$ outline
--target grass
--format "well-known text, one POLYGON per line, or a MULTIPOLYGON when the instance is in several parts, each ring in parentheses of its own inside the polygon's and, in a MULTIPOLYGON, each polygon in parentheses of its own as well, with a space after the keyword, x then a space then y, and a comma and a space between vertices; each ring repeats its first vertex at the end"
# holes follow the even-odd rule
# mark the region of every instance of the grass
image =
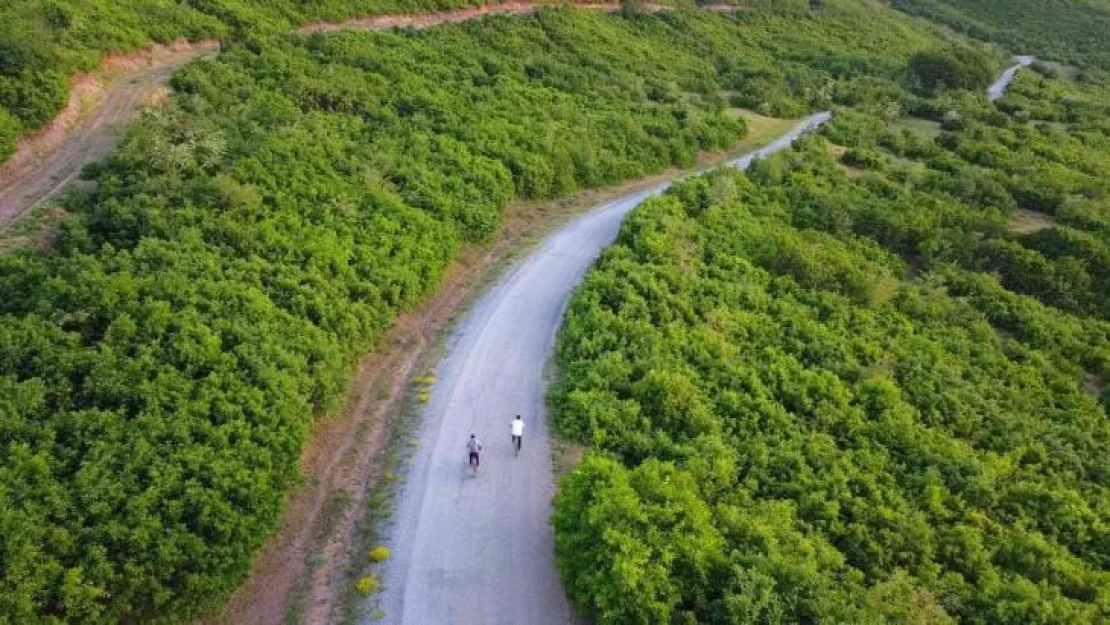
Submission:
POLYGON ((830 154, 835 160, 837 164, 845 173, 850 179, 858 178, 866 173, 864 170, 853 167, 844 163, 842 158, 847 151, 846 147, 836 144, 826 140, 827 147, 830 154))
POLYGON ((303 583, 299 583, 287 598, 284 609, 282 625, 297 625, 302 622, 304 613, 307 606, 307 586, 303 583))
POLYGON ((1050 215, 1033 211, 1025 210, 1016 210, 1009 216, 1008 228, 1011 233, 1024 235, 1051 228, 1056 224, 1050 215))
MULTIPOLYGON (((355 529, 352 546, 379 545, 368 551, 353 548, 347 573, 349 580, 339 610, 338 623, 358 623, 366 598, 382 589, 378 568, 390 557, 389 549, 383 545, 387 523, 392 518, 395 497, 399 482, 397 476, 403 470, 415 449, 418 441, 413 434, 423 408, 422 394, 426 394, 430 385, 435 381, 434 375, 426 374, 412 378, 401 406, 386 413, 387 437, 381 450, 375 458, 371 470, 383 479, 373 480, 366 495, 364 510, 355 529), (360 553, 364 556, 356 559, 353 555, 360 553)), ((438 360, 441 353, 442 337, 436 347, 428 351, 425 360, 438 360)), ((380 606, 371 606, 369 616, 374 622, 385 618, 380 606)))
POLYGON ((940 135, 942 131, 940 123, 934 121, 912 117, 903 117, 889 123, 889 128, 894 131, 911 130, 932 139, 940 135))
POLYGON ((751 110, 739 108, 729 108, 728 113, 733 116, 743 119, 747 125, 747 134, 736 148, 742 152, 761 147, 785 134, 795 126, 800 120, 796 119, 783 119, 764 116, 751 110))
POLYGON ((352 502, 350 494, 345 491, 338 489, 334 489, 329 492, 324 506, 320 534, 320 538, 325 538, 332 535, 337 523, 352 502))

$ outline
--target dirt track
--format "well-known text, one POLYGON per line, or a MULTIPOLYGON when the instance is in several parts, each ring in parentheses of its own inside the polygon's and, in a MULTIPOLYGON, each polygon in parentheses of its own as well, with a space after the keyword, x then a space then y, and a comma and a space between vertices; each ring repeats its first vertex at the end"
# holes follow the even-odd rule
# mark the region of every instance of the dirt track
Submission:
MULTIPOLYGON (((136 117, 144 105, 165 86, 174 71, 189 61, 214 53, 220 48, 217 41, 204 41, 191 44, 181 41, 169 47, 157 46, 136 53, 106 58, 98 73, 75 76, 68 105, 47 128, 21 141, 15 154, 0 166, 0 231, 41 203, 57 196, 76 179, 85 165, 103 158, 114 148, 120 130, 136 117)), ((319 23, 303 26, 296 31, 305 34, 322 31, 351 30, 384 30, 392 28, 424 28, 446 23, 460 22, 495 14, 526 14, 546 5, 518 2, 442 12, 384 15, 355 19, 339 23, 319 23)), ((620 9, 616 4, 589 3, 575 5, 582 9, 610 12, 620 9)), ((648 10, 655 11, 661 8, 649 5, 648 10)))
POLYGON ((91 74, 75 77, 68 107, 44 130, 22 141, 14 155, 0 167, 0 230, 42 202, 56 196, 75 180, 85 165, 105 157, 115 145, 118 133, 165 85, 175 70, 189 61, 215 53, 219 46, 216 42, 206 41, 195 44, 180 44, 169 48, 159 47, 131 55, 107 58, 101 73, 108 79, 106 84, 91 74))

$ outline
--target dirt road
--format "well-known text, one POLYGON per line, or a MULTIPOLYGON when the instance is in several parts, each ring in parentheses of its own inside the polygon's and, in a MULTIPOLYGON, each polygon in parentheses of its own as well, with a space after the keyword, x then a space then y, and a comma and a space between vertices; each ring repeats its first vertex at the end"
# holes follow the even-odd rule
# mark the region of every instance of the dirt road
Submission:
POLYGON ((195 45, 184 45, 174 48, 159 48, 108 60, 105 75, 112 78, 107 85, 91 75, 84 75, 75 79, 69 105, 45 130, 21 142, 17 152, 0 167, 0 230, 40 203, 56 196, 75 180, 84 166, 107 155, 115 145, 120 129, 134 119, 143 106, 163 88, 175 70, 187 62, 217 52, 217 42, 202 42, 195 45))
MULTIPOLYGON (((386 622, 414 625, 485 624, 561 624, 575 621, 553 564, 553 536, 548 521, 554 486, 544 403, 544 372, 569 294, 602 249, 614 239, 624 216, 646 198, 666 190, 668 182, 601 205, 554 233, 477 303, 458 328, 438 369, 438 379, 419 430, 419 443, 402 492, 390 546, 393 555, 385 573, 386 590, 378 600, 386 622), (478 477, 469 477, 465 444, 471 432, 485 445, 478 477), (509 420, 518 412, 526 422, 523 452, 515 458, 510 445, 509 420)), ((799 134, 828 120, 828 113, 806 119, 785 137, 729 164, 744 169, 754 157, 786 148, 799 134)))
MULTIPOLYGON (((214 40, 190 44, 183 41, 169 47, 157 46, 131 54, 107 58, 99 73, 110 79, 105 82, 90 74, 75 77, 68 105, 46 129, 21 141, 15 154, 0 166, 0 231, 41 203, 57 196, 76 180, 85 165, 103 158, 115 147, 119 131, 136 117, 144 105, 165 86, 175 70, 188 62, 216 52, 220 46, 214 40)), ((315 23, 298 28, 297 32, 307 34, 320 31, 353 30, 386 30, 392 28, 424 28, 446 23, 456 23, 494 14, 527 14, 547 5, 543 3, 509 2, 502 4, 439 12, 381 15, 335 23, 315 23)), ((619 4, 587 3, 575 5, 584 10, 611 12, 619 10, 619 4)), ((650 4, 647 9, 654 11, 663 9, 650 4)))

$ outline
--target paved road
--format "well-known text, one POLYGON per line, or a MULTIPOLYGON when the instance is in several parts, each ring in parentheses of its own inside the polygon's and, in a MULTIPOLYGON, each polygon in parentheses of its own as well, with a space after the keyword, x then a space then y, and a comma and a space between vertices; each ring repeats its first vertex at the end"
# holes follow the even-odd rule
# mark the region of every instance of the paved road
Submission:
MULTIPOLYGON (((453 336, 438 371, 438 380, 422 421, 418 447, 404 486, 390 544, 392 553, 385 575, 386 590, 380 599, 386 622, 414 625, 491 624, 537 625, 570 623, 574 620, 553 563, 553 536, 548 521, 554 486, 545 417, 543 368, 550 355, 568 296, 599 252, 615 238, 623 217, 646 198, 663 191, 668 183, 599 206, 554 233, 475 305, 453 336), (485 446, 480 475, 471 479, 466 463, 465 443, 470 433, 476 433, 485 446), (514 458, 510 445, 509 420, 517 413, 524 415, 526 426, 522 455, 514 458)), ((802 132, 827 121, 828 114, 818 114, 800 123, 791 133, 763 149, 730 163, 745 168, 754 157, 785 148, 802 132)))
MULTIPOLYGON (((552 348, 568 296, 600 251, 614 239, 624 216, 638 204, 670 186, 665 183, 597 207, 557 231, 478 302, 458 328, 439 367, 437 384, 418 433, 420 442, 402 493, 391 544, 393 558, 387 567, 381 604, 386 622, 413 625, 461 625, 468 624, 557 625, 575 621, 553 564, 553 537, 548 521, 554 487, 545 418, 543 369, 552 348), (472 431, 486 444, 481 475, 471 479, 466 466, 465 441, 472 431), (522 413, 528 425, 522 456, 513 458, 508 431, 510 417, 522 413)), ((798 135, 829 120, 828 112, 806 119, 779 141, 729 163, 745 169, 753 159, 786 148, 798 135)), ((1032 63, 1033 57, 1015 57, 1017 64, 1004 72, 988 93, 992 100, 1001 96, 1019 69, 1032 63)))
POLYGON ((1005 92, 1013 80, 1019 70, 1030 65, 1034 62, 1035 57, 1031 56, 1015 56, 1014 60, 1016 64, 1004 71, 1000 76, 988 89, 988 98, 992 102, 1000 98, 1005 92))

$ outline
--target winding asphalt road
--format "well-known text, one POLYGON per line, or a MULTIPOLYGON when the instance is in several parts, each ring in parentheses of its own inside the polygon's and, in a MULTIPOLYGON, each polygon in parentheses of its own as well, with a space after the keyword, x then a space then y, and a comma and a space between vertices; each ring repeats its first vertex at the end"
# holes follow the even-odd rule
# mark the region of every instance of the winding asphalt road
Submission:
MULTIPOLYGON (((390 545, 392 556, 385 573, 385 590, 379 599, 385 622, 413 625, 509 624, 516 625, 566 624, 575 621, 553 563, 553 535, 548 520, 555 487, 546 424, 543 375, 569 295, 602 249, 616 237, 623 217, 642 201, 667 189, 668 182, 601 205, 564 226, 512 270, 473 307, 451 339, 421 425, 418 445, 403 487, 390 545), (475 432, 484 445, 480 475, 470 478, 465 442, 475 432), (515 458, 510 445, 509 420, 518 412, 526 422, 523 452, 515 458)), ((785 137, 729 164, 744 169, 756 158, 785 148, 802 133, 829 120, 828 112, 803 120, 785 137)))
POLYGON ((988 99, 993 102, 1002 97, 1019 70, 1030 65, 1035 61, 1035 57, 1031 56, 1015 56, 1014 60, 1016 64, 1004 71, 1000 76, 988 89, 988 99))
MULTIPOLYGON (((543 368, 550 355, 569 295, 602 249, 615 238, 625 215, 647 198, 665 191, 669 182, 600 205, 552 234, 474 306, 453 336, 438 371, 438 380, 422 421, 417 448, 400 496, 400 506, 390 541, 392 557, 385 571, 385 590, 378 600, 385 622, 408 625, 558 625, 576 622, 553 562, 553 534, 548 522, 555 487, 546 425, 543 368), (476 433, 485 445, 481 475, 471 479, 466 463, 465 443, 470 433, 476 433), (509 420, 519 412, 527 424, 523 454, 514 458, 509 440, 509 420)), ((830 113, 820 113, 801 122, 791 132, 768 146, 728 163, 735 168, 746 169, 754 159, 787 148, 799 135, 828 121, 830 113)), ((1033 62, 1033 57, 1020 56, 987 91, 992 102, 1004 93, 1017 71, 1033 62)))

